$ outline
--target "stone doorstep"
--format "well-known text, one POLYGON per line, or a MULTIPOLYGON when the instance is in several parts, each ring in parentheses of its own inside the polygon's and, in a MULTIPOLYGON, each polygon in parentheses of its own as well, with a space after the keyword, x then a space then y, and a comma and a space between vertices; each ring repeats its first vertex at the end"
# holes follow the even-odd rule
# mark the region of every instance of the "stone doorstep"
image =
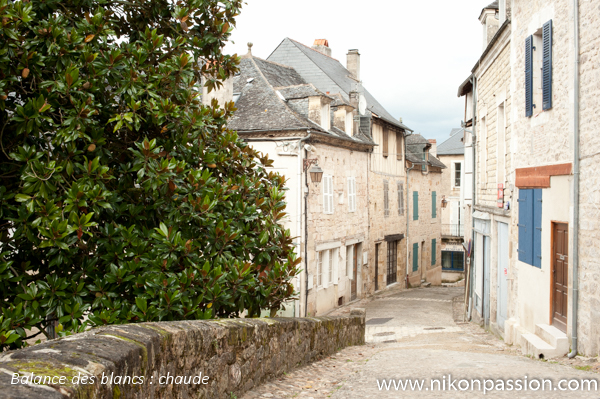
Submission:
POLYGON ((505 321, 505 343, 510 344, 519 345, 523 354, 533 356, 538 359, 541 353, 545 359, 558 357, 562 357, 569 352, 569 344, 567 336, 555 327, 544 324, 537 324, 535 330, 535 334, 531 333, 522 327, 515 318, 511 318, 505 321))
POLYGON ((535 328, 535 333, 546 342, 564 354, 568 353, 569 349, 569 343, 567 335, 555 327, 545 324, 537 324, 535 328))

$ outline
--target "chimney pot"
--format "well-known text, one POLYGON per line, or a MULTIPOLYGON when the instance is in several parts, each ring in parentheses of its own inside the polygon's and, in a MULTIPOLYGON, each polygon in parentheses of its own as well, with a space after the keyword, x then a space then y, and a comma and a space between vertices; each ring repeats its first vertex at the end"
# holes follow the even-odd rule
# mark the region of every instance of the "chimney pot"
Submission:
POLYGON ((316 39, 313 44, 312 49, 313 49, 321 53, 330 57, 331 57, 331 50, 329 47, 328 40, 326 39, 316 39))

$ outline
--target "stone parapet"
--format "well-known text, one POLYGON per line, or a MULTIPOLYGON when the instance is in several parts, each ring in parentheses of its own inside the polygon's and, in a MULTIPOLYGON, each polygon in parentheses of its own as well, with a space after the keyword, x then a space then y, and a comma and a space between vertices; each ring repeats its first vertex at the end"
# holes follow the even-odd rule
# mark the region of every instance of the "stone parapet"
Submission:
POLYGON ((83 333, 50 341, 24 349, 5 353, 0 356, 0 398, 44 399, 59 398, 224 398, 237 397, 258 384, 292 369, 332 354, 344 347, 365 344, 365 310, 354 310, 349 317, 242 319, 148 323, 120 325, 99 328, 83 333), (45 377, 46 385, 34 384, 45 377), (13 373, 19 373, 20 378, 15 378, 13 373))

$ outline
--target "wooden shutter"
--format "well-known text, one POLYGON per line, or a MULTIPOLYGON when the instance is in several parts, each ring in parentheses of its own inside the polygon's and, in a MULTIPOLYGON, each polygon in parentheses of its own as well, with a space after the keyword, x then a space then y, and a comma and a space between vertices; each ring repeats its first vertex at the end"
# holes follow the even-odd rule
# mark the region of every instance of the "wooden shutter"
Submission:
POLYGON ((436 239, 432 239, 432 247, 431 252, 432 250, 431 259, 431 264, 433 267, 436 263, 436 243, 437 245, 436 239))
POLYGON ((543 111, 552 108, 552 20, 550 20, 543 25, 542 33, 543 51, 542 82, 543 102, 543 111))
POLYGON ((413 272, 419 271, 418 270, 419 266, 418 257, 418 253, 419 247, 418 243, 414 243, 413 246, 413 269, 412 267, 413 272))
POLYGON ((432 218, 436 218, 437 208, 436 209, 437 200, 437 196, 436 191, 433 191, 432 194, 432 218))
POLYGON ((519 261, 532 265, 533 265, 533 253, 532 249, 533 245, 533 190, 529 189, 519 189, 518 206, 518 211, 519 215, 518 230, 519 234, 518 243, 518 257, 519 261))
POLYGON ((398 213, 399 215, 403 215, 404 214, 403 209, 404 209, 403 198, 403 183, 401 182, 397 182, 398 196, 398 213))
POLYGON ((322 275, 323 269, 322 271, 323 265, 323 251, 319 251, 321 252, 317 252, 317 286, 321 286, 322 284, 322 275))
POLYGON ((323 180, 323 211, 325 214, 329 213, 329 201, 328 197, 329 187, 328 189, 329 181, 329 176, 325 175, 322 180, 323 180))
POLYGON ((397 132, 396 135, 396 155, 397 160, 402 160, 402 139, 403 135, 402 132, 397 132))
POLYGON ((526 38, 525 43, 525 103, 526 117, 531 117, 533 112, 533 36, 530 35, 526 38))
POLYGON ((334 211, 333 191, 333 178, 331 175, 329 178, 329 209, 330 213, 333 213, 334 211))
POLYGON ((533 231, 532 229, 533 237, 532 258, 533 262, 532 265, 536 267, 541 268, 541 260, 542 256, 541 249, 542 245, 541 241, 542 231, 542 189, 533 189, 533 199, 532 203, 533 211, 533 231))
POLYGON ((388 130, 384 128, 382 128, 382 133, 383 137, 382 142, 382 148, 383 156, 386 157, 388 156, 388 130))
POLYGON ((389 216, 389 185, 387 180, 385 180, 383 181, 384 185, 384 216, 389 216))
POLYGON ((418 220, 418 191, 414 191, 413 194, 413 220, 418 220))

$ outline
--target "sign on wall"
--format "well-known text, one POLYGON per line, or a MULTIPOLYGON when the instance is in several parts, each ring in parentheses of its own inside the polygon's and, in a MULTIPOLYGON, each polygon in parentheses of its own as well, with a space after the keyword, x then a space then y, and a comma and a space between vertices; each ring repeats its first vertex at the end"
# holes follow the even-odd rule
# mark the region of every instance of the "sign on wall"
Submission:
POLYGON ((498 184, 497 206, 497 207, 502 208, 504 207, 504 187, 503 183, 499 183, 501 184, 498 184))

